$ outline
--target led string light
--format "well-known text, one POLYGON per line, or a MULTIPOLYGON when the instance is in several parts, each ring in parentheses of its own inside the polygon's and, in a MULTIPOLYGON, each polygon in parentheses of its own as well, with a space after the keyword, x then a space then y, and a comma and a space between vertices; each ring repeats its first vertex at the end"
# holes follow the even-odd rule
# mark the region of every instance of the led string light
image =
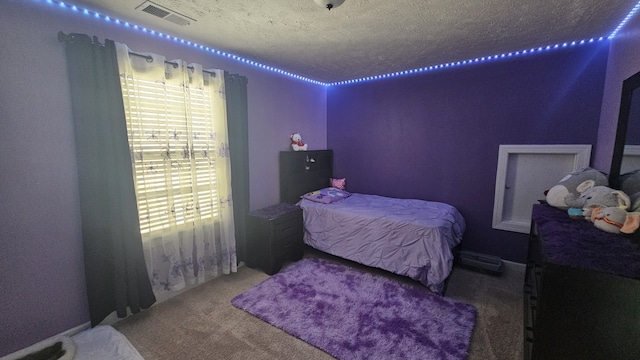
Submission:
POLYGON ((640 9, 640 0, 607 38, 602 37, 531 48, 523 50, 487 56, 466 60, 435 65, 378 75, 342 81, 327 83, 315 80, 274 67, 256 62, 236 55, 202 45, 143 27, 105 15, 93 10, 82 8, 57 0, 43 0, 47 3, 65 9, 118 25, 182 44, 200 49, 209 53, 229 58, 236 61, 299 80, 327 87, 371 81, 434 71, 446 68, 456 67, 528 55, 593 43, 602 41, 606 39, 613 39, 624 26, 640 9))
POLYGON ((328 86, 351 84, 400 76, 412 74, 429 72, 447 68, 456 67, 503 59, 514 57, 527 55, 583 45, 603 41, 605 37, 599 37, 586 40, 567 42, 560 44, 549 45, 541 47, 537 47, 518 51, 480 57, 472 59, 430 66, 378 75, 349 80, 330 83, 328 86))
POLYGON ((236 61, 293 78, 318 85, 327 86, 328 84, 302 76, 274 67, 262 64, 236 55, 212 48, 208 47, 186 40, 173 36, 159 32, 105 15, 93 10, 78 7, 74 5, 65 3, 64 1, 52 0, 45 0, 46 3, 68 10, 75 12, 111 23, 152 35, 196 48, 217 55, 229 58, 236 61))
POLYGON ((608 37, 609 39, 613 39, 617 34, 632 17, 637 13, 640 8, 640 0, 631 10, 620 23, 613 31, 608 37))

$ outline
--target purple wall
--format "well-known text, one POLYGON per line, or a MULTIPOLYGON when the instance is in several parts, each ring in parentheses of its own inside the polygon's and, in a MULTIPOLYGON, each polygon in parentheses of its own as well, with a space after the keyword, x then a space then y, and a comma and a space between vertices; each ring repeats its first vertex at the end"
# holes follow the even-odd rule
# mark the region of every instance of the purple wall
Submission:
POLYGON ((499 144, 596 144, 608 49, 608 42, 597 44, 513 59, 438 71, 430 73, 330 88, 328 92, 328 146, 335 151, 334 176, 347 178, 348 190, 396 197, 425 199, 450 203, 459 209, 467 221, 467 229, 463 242, 464 249, 495 255, 512 261, 525 262, 527 235, 492 229, 492 216, 499 144))
POLYGON ((593 162, 595 167, 608 172, 610 168, 610 161, 613 153, 621 95, 623 81, 640 70, 640 17, 635 15, 616 37, 612 40, 610 54, 609 54, 600 121, 600 128, 598 136, 596 151, 593 162))
POLYGON ((68 79, 63 45, 57 42, 57 31, 84 33, 125 43, 135 51, 160 53, 171 59, 179 58, 202 64, 207 68, 219 68, 248 76, 249 140, 251 210, 273 204, 279 201, 278 151, 289 149, 289 133, 300 131, 313 149, 326 149, 326 88, 286 78, 172 42, 74 13, 42 1, 29 1, 3 0, 0 15, 0 42, 3 64, 0 70, 0 253, 0 357, 89 321, 87 308, 80 225, 79 198, 68 79))

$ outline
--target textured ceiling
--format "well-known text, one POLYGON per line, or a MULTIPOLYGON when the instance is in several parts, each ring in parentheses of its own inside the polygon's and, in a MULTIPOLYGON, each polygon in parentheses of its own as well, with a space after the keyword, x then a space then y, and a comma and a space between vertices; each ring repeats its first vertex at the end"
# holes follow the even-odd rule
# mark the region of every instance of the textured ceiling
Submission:
POLYGON ((69 0, 68 2, 180 38, 220 50, 322 82, 334 82, 441 64, 570 41, 576 41, 609 35, 636 4, 637 0, 383 0, 347 0, 340 6, 329 11, 310 0, 154 0, 152 4, 175 12, 191 20, 189 25, 179 25, 137 9, 145 0, 69 0))

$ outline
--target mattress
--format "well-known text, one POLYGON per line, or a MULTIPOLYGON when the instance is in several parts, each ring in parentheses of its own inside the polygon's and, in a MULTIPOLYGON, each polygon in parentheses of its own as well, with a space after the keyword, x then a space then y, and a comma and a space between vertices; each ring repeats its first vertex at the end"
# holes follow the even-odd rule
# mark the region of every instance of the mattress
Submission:
POLYGON ((451 271, 453 264, 453 248, 461 242, 466 226, 464 218, 456 208, 446 203, 411 199, 401 199, 354 193, 350 197, 330 204, 325 204, 303 199, 299 203, 304 215, 304 242, 318 250, 366 265, 379 268, 417 280, 436 293, 442 293, 445 281, 451 271))

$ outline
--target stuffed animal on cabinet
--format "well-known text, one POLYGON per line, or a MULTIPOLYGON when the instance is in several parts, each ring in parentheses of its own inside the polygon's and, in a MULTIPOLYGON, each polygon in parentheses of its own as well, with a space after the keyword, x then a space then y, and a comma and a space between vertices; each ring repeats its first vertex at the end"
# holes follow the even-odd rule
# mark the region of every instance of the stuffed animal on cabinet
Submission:
POLYGON ((299 133, 295 133, 290 136, 291 140, 291 146, 294 151, 306 151, 307 149, 308 144, 306 144, 302 142, 302 138, 300 134, 299 133))
POLYGON ((570 208, 571 206, 567 204, 567 200, 572 201, 579 197, 581 193, 595 186, 608 186, 608 178, 601 172, 595 169, 589 167, 585 167, 572 172, 559 181, 560 182, 547 191, 545 192, 547 204, 565 210, 570 208))
POLYGON ((640 225, 640 212, 628 212, 624 209, 619 207, 596 207, 592 209, 591 215, 591 219, 595 227, 607 232, 614 233, 620 233, 631 234, 635 232, 640 225))
POLYGON ((631 204, 628 210, 633 212, 640 211, 640 169, 634 171, 623 174, 620 177, 620 186, 621 190, 627 194, 630 198, 631 204))
POLYGON ((621 207, 626 210, 630 205, 630 199, 622 190, 615 190, 606 186, 594 186, 584 191, 575 199, 567 198, 566 203, 572 208, 578 208, 582 209, 582 215, 586 220, 591 220, 591 213, 593 208, 598 207, 621 207))

